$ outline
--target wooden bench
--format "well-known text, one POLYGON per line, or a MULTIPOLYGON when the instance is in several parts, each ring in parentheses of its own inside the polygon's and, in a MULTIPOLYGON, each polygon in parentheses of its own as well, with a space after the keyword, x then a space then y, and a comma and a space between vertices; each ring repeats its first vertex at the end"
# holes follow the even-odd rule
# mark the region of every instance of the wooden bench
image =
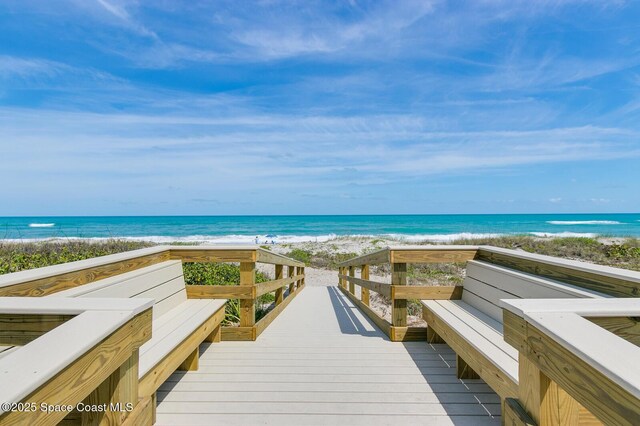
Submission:
POLYGON ((139 391, 141 397, 149 396, 153 397, 158 387, 176 370, 194 370, 198 369, 199 345, 204 342, 219 342, 221 334, 221 323, 224 318, 226 299, 188 299, 185 284, 181 260, 170 260, 52 294, 46 297, 57 298, 79 297, 84 298, 148 298, 154 300, 152 330, 152 338, 139 348, 139 391))
POLYGON ((513 347, 504 341, 503 311, 500 305, 500 299, 604 298, 609 296, 593 291, 500 266, 483 261, 471 260, 467 265, 461 300, 422 300, 424 318, 428 326, 428 340, 432 343, 446 342, 457 354, 457 372, 459 378, 481 378, 497 393, 503 398, 518 396, 518 351, 513 347))
POLYGON ((139 348, 150 339, 152 324, 152 299, 87 299, 69 298, 63 299, 20 297, 0 297, 0 344, 16 348, 0 359, 0 401, 4 402, 0 410, 0 425, 57 424, 64 419, 67 424, 96 424, 125 425, 150 424, 153 413, 150 397, 139 398, 137 369, 139 348), (127 410, 109 409, 95 412, 73 409, 78 403, 108 407, 120 404, 127 410), (9 409, 4 403, 21 405, 26 408, 9 409), (56 407, 63 409, 47 409, 56 407))

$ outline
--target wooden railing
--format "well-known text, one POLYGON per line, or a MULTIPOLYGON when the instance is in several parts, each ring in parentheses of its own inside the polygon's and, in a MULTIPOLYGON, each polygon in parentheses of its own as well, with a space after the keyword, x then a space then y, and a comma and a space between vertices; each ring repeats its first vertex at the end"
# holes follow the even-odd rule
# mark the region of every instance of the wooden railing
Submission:
POLYGON ((122 299, 115 307, 112 299, 11 298, 0 298, 0 345, 16 347, 0 356, 0 425, 56 424, 64 420, 68 424, 98 424, 125 425, 150 424, 153 411, 151 397, 139 399, 138 384, 138 348, 151 338, 153 301, 142 299, 122 299))
POLYGON ((519 369, 518 398, 506 399, 503 409, 503 424, 528 425, 593 424, 592 415, 606 425, 639 425, 640 421, 640 350, 638 346, 638 332, 629 327, 630 323, 637 327, 638 322, 634 318, 640 316, 640 299, 586 299, 524 300, 504 300, 504 340, 519 350, 519 369))
POLYGON ((342 262, 338 266, 339 288, 359 307, 394 341, 421 340, 425 338, 427 331, 426 327, 407 327, 407 299, 459 299, 463 289, 463 286, 407 286, 407 265, 423 263, 447 263, 464 262, 474 259, 483 261, 617 297, 640 297, 640 280, 637 272, 509 249, 487 246, 441 246, 409 246, 389 247, 342 262), (387 321, 370 308, 370 290, 391 299, 391 322, 387 321), (391 283, 370 281, 370 265, 391 264, 391 283), (356 295, 355 286, 361 287, 360 300, 356 295), (360 271, 360 277, 356 276, 356 271, 360 271))
POLYGON ((262 248, 253 246, 158 246, 149 248, 14 273, 0 276, 0 296, 44 296, 64 290, 138 269, 172 259, 179 259, 183 262, 240 263, 240 285, 187 285, 188 298, 240 299, 240 323, 238 327, 223 327, 222 340, 255 340, 273 320, 283 310, 305 285, 304 263, 271 252, 262 248), (275 298, 275 307, 256 323, 256 302, 259 297, 273 291, 275 298), (275 280, 256 284, 256 263, 273 264, 275 269, 275 280))
POLYGON ((249 249, 240 247, 234 248, 177 246, 171 248, 171 259, 179 259, 185 262, 240 262, 240 285, 225 285, 221 286, 203 285, 187 285, 188 298, 207 298, 240 299, 240 322, 238 327, 222 327, 222 340, 255 340, 266 328, 286 307, 305 285, 304 263, 271 252, 261 248, 253 248, 249 249), (275 307, 256 323, 256 303, 259 297, 269 293, 274 293, 275 307), (274 273, 275 279, 267 282, 256 283, 256 263, 264 263, 274 265, 274 273))
POLYGON ((339 264, 339 288, 371 319, 394 341, 426 340, 427 334, 427 327, 407 327, 407 299, 446 299, 459 298, 462 290, 462 286, 407 286, 407 265, 413 263, 429 263, 462 262, 473 259, 477 252, 478 248, 474 246, 438 246, 432 247, 390 247, 345 261, 339 264), (370 290, 391 299, 391 315, 392 321, 388 322, 370 307, 370 290), (385 264, 390 264, 391 270, 391 283, 370 281, 370 265, 385 264), (361 287, 360 299, 357 298, 355 286, 361 287), (359 269, 360 277, 355 276, 359 269))

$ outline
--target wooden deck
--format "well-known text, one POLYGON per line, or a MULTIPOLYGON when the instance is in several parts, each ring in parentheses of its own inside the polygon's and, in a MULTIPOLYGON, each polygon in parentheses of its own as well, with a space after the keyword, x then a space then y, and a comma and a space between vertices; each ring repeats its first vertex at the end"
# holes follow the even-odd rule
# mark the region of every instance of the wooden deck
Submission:
POLYGON ((225 342, 201 345, 200 370, 174 373, 158 390, 157 425, 249 425, 253 424, 304 425, 346 424, 355 425, 427 424, 432 425, 471 425, 500 424, 500 399, 482 380, 460 380, 456 378, 455 355, 447 345, 422 342, 391 342, 337 287, 314 287, 308 286, 255 342, 225 342))

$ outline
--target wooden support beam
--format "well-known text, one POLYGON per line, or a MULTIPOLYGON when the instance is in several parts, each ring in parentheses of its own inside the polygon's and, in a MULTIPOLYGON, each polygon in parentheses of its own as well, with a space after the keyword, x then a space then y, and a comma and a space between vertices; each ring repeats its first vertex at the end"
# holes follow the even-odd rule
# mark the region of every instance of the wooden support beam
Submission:
POLYGON ((536 365, 525 356, 520 353, 519 360, 519 400, 525 410, 539 426, 564 425, 579 425, 579 404, 554 382, 541 372, 536 365))
MULTIPOLYGON (((276 306, 283 302, 284 288, 281 286, 275 290, 275 302, 276 306)), ((275 267, 275 280, 280 280, 284 278, 284 270, 283 265, 280 265, 276 264, 275 267)))
POLYGON ((82 425, 104 424, 107 425, 119 425, 123 423, 129 412, 138 402, 138 351, 137 349, 132 352, 131 357, 126 361, 85 398, 83 403, 88 406, 98 406, 104 404, 108 407, 115 407, 119 402, 120 406, 120 411, 109 409, 101 412, 91 411, 83 411, 79 414, 79 418, 82 425))
MULTIPOLYGON (((370 302, 370 296, 369 289, 367 288, 361 287, 361 299, 362 303, 368 306, 369 306, 370 302)), ((364 280, 369 280, 369 265, 362 265, 361 270, 361 276, 360 278, 364 280)))
POLYGON ((194 371, 198 369, 199 363, 199 347, 196 347, 194 351, 186 357, 184 361, 180 365, 177 370, 182 371, 194 371))
MULTIPOLYGON (((255 299, 240 299, 240 327, 253 327, 255 324, 255 299)), ((240 286, 255 286, 255 262, 240 262, 240 286)))
POLYGON ((214 328, 213 332, 203 341, 207 342, 212 343, 217 343, 221 341, 222 333, 222 327, 223 326, 219 325, 218 326, 214 328))
POLYGON ((480 377, 460 356, 456 354, 456 362, 457 378, 462 379, 479 379, 480 377))
MULTIPOLYGON (((355 295, 355 285, 353 281, 350 281, 349 284, 349 291, 350 293, 355 295)), ((355 266, 349 266, 349 276, 355 278, 355 266)))
POLYGON ((433 328, 433 327, 428 326, 427 329, 427 342, 431 344, 441 344, 445 343, 444 339, 443 339, 437 334, 433 328))
POLYGON ((512 398, 507 398, 502 401, 502 424, 506 426, 537 426, 535 422, 522 407, 516 399, 512 398))
MULTIPOLYGON (((291 294, 295 291, 299 284, 299 280, 296 280, 290 284, 289 285, 289 294, 291 294)), ((296 267, 294 266, 288 266, 288 277, 295 277, 296 275, 296 267)))
POLYGON ((388 283, 383 283, 366 280, 360 278, 352 277, 348 275, 341 275, 341 278, 344 280, 345 284, 342 288, 346 288, 346 282, 352 283, 361 287, 380 294, 386 297, 391 298, 391 292, 392 286, 388 283))
MULTIPOLYGON (((407 324, 407 301, 404 299, 392 299, 392 326, 405 327, 407 324)), ((407 263, 392 263, 391 267, 392 274, 391 285, 403 286, 407 284, 407 263)))
POLYGON ((62 324, 72 318, 74 315, 52 315, 30 314, 0 314, 0 346, 23 346, 62 324))

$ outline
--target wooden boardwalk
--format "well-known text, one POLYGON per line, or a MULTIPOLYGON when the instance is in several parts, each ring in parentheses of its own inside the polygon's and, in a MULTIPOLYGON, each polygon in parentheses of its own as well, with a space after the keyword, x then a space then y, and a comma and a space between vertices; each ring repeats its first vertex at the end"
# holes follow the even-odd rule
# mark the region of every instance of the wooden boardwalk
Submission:
POLYGON ((500 423, 500 399, 482 380, 457 380, 455 373, 455 355, 447 345, 422 342, 393 343, 335 287, 316 287, 308 286, 255 342, 225 342, 201 345, 200 370, 174 373, 158 390, 157 425, 251 425, 255 424, 302 425, 427 425, 491 425, 500 423))

